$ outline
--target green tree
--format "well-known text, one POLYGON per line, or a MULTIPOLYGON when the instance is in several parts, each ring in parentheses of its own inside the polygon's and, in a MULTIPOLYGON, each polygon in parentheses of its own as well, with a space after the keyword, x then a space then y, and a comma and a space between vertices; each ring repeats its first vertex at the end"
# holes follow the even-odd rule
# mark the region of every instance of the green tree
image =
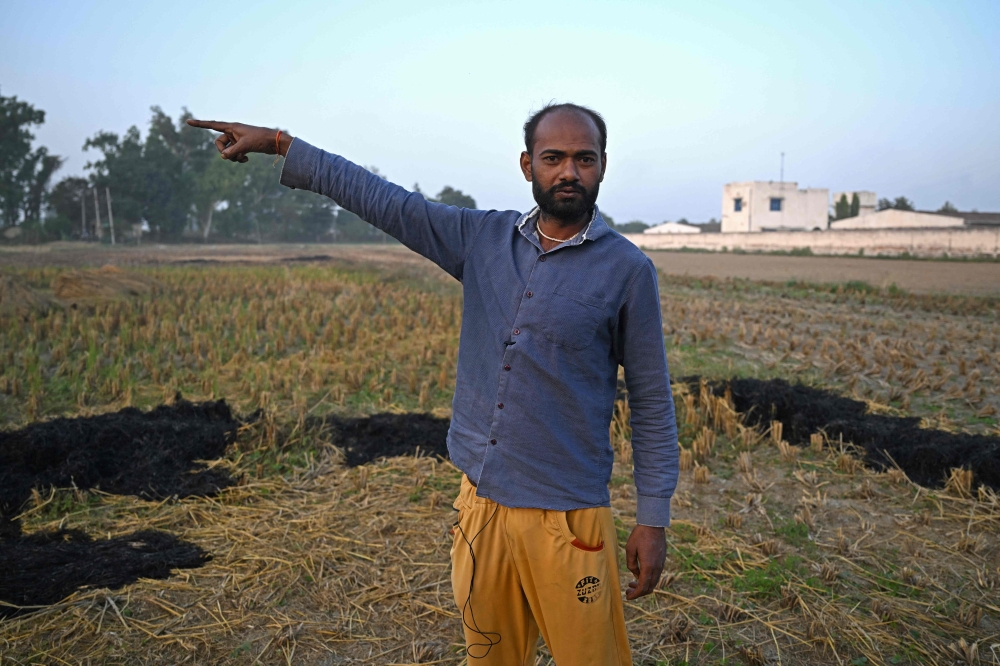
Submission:
POLYGON ((63 237, 68 237, 74 234, 82 233, 83 220, 81 210, 81 204, 85 205, 90 202, 85 198, 89 190, 89 184, 86 179, 79 177, 65 177, 54 186, 49 194, 48 201, 50 215, 46 219, 46 228, 52 231, 57 231, 63 237))
POLYGON ((847 198, 846 194, 842 194, 839 200, 835 203, 834 213, 835 211, 835 219, 839 220, 851 217, 851 206, 847 198))
POLYGON ((879 199, 877 205, 877 210, 895 209, 898 210, 913 211, 914 207, 912 201, 903 196, 900 196, 893 200, 886 198, 879 199))
POLYGON ((0 221, 3 226, 12 226, 22 221, 40 222, 47 189, 54 174, 64 162, 62 158, 49 154, 46 147, 32 148, 34 137, 30 128, 44 124, 45 112, 15 97, 4 97, 0 94, 0 221))
POLYGON ((615 227, 618 232, 623 234, 634 233, 641 233, 650 225, 638 220, 634 220, 615 227))
POLYGON ((944 203, 937 212, 942 213, 957 213, 958 209, 949 201, 945 201, 944 203))
POLYGON ((850 217, 857 217, 860 213, 860 199, 858 193, 854 192, 851 199, 850 208, 850 217))
POLYGON ((445 186, 432 201, 436 201, 448 205, 464 208, 476 209, 476 203, 473 197, 465 194, 460 190, 455 189, 450 186, 445 186))
POLYGON ((915 210, 914 207, 913 202, 907 199, 904 195, 896 198, 893 202, 893 208, 898 210, 911 211, 915 210))
POLYGON ((145 221, 154 229, 168 238, 179 238, 185 231, 199 228, 199 217, 207 217, 207 212, 198 210, 198 183, 215 154, 211 133, 186 125, 185 120, 192 115, 185 109, 176 124, 159 107, 153 106, 147 137, 143 139, 137 127, 133 126, 122 137, 110 132, 100 132, 85 142, 84 150, 95 149, 101 153, 101 158, 86 165, 91 171, 91 182, 101 190, 109 186, 113 196, 116 217, 128 225, 145 221))

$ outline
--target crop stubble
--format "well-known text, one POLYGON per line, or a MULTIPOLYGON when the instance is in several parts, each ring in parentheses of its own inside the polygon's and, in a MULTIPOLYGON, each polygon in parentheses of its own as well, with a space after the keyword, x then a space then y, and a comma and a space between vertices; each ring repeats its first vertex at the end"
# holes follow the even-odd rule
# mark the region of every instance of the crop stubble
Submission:
MULTIPOLYGON (((1 334, 0 413, 10 426, 54 414, 101 412, 131 404, 152 405, 179 389, 194 399, 225 396, 243 412, 263 406, 268 416, 244 432, 226 462, 242 482, 216 496, 158 503, 101 495, 57 516, 43 500, 23 517, 26 531, 67 527, 120 535, 148 528, 169 530, 213 554, 212 562, 164 581, 144 581, 115 592, 85 590, 46 610, 3 623, 3 657, 84 663, 136 659, 208 663, 328 661, 347 663, 460 663, 460 628, 451 604, 447 564, 451 510, 460 475, 448 463, 432 458, 389 458, 348 470, 339 451, 309 417, 330 414, 345 418, 381 411, 432 411, 447 417, 457 341, 459 297, 454 285, 413 275, 333 266, 159 268, 147 272, 164 286, 159 296, 27 318, 1 334)), ((920 489, 896 469, 878 475, 856 464, 850 448, 826 440, 791 457, 769 433, 747 427, 712 398, 677 387, 683 450, 699 452, 677 489, 667 577, 655 595, 628 605, 628 625, 638 664, 678 658, 707 664, 736 657, 746 663, 846 663, 864 656, 871 663, 964 663, 996 641, 1000 507, 994 493, 957 482, 942 490, 920 489)), ((666 339, 675 374, 800 376, 867 399, 872 410, 910 411, 935 426, 993 432, 998 367, 996 311, 977 299, 923 300, 889 294, 667 279, 662 284, 666 339)), ((619 401, 611 435, 617 455, 611 497, 623 540, 634 514, 626 402, 619 401)), ((43 290, 58 271, 32 268, 21 275, 43 290)))

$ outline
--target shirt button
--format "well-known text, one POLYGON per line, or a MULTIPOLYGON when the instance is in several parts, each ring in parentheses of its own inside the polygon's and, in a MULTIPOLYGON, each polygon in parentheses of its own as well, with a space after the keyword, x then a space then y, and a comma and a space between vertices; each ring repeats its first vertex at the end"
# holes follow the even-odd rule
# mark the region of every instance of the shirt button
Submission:
POLYGON ((541 262, 545 262, 546 260, 546 255, 541 255, 539 259, 541 262))
POLYGON ((530 298, 533 296, 533 292, 532 291, 528 291, 526 294, 527 297, 530 298))
POLYGON ((491 439, 490 442, 491 445, 495 445, 497 444, 497 440, 495 439, 491 439))
POLYGON ((519 335, 520 333, 520 332, 519 328, 515 328, 513 331, 514 336, 515 335, 519 335))
POLYGON ((509 371, 511 370, 511 366, 508 364, 504 365, 504 371, 509 371))
POLYGON ((498 408, 502 410, 504 408, 504 404, 502 403, 498 403, 498 408))

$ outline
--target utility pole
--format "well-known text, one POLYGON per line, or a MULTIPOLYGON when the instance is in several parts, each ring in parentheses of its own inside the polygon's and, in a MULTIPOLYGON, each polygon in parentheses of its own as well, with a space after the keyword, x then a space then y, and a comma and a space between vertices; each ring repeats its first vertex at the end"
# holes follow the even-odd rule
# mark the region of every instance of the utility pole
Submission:
POLYGON ((782 150, 781 155, 780 180, 781 184, 782 183, 784 182, 783 176, 784 172, 784 160, 785 154, 782 150))
POLYGON ((85 189, 81 191, 81 238, 87 238, 89 234, 88 234, 86 218, 86 199, 85 194, 86 190, 85 189))
POLYGON ((115 231, 113 221, 111 196, 109 187, 106 187, 106 196, 108 212, 109 223, 111 238, 111 244, 115 246, 115 231))
POLYGON ((99 205, 99 199, 97 187, 95 186, 93 190, 96 222, 96 237, 100 240, 103 234, 99 205))

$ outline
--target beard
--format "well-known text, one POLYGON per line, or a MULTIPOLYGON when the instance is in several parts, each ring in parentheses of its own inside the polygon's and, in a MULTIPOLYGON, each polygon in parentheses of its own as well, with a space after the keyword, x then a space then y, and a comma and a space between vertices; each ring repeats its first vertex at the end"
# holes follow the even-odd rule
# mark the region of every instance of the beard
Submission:
POLYGON ((593 188, 589 190, 579 183, 565 183, 554 186, 544 191, 537 181, 532 181, 532 190, 533 196, 540 209, 546 216, 568 224, 577 222, 592 210, 597 200, 600 184, 596 182, 593 188), (557 191, 572 189, 581 195, 578 199, 562 200, 556 199, 557 191))

